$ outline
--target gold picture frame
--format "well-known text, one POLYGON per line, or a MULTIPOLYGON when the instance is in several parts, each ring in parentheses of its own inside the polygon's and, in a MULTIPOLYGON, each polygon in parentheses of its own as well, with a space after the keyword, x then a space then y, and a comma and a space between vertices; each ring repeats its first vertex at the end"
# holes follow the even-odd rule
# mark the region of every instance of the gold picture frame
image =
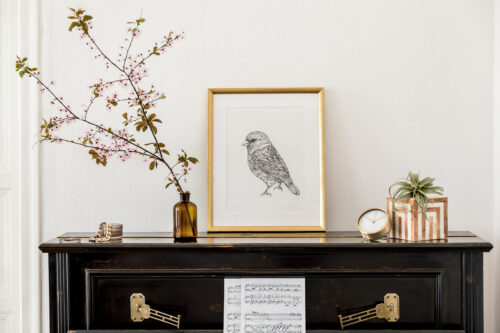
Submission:
POLYGON ((321 232, 326 230, 325 199, 324 141, 324 88, 320 87, 296 87, 292 88, 212 88, 208 89, 208 170, 207 193, 207 232, 274 232, 278 231, 282 232, 286 231, 295 232, 321 232), (216 226, 214 223, 214 192, 213 194, 214 186, 213 178, 214 168, 214 162, 213 158, 214 152, 214 96, 219 94, 317 94, 319 109, 319 125, 319 193, 319 220, 317 225, 270 226, 251 226, 247 225, 233 226, 216 226))

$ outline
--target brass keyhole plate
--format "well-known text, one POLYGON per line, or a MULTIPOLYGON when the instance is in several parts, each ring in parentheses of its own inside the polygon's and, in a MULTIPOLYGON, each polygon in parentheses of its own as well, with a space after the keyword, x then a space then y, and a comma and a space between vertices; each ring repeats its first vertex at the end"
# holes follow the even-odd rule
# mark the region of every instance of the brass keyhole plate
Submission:
POLYGON ((141 322, 145 319, 143 315, 143 307, 145 304, 145 297, 143 294, 139 293, 135 293, 130 296, 130 309, 131 317, 132 321, 137 322, 141 322))
POLYGON ((386 320, 389 322, 395 322, 399 320, 399 297, 397 294, 393 293, 389 293, 385 295, 384 299, 384 303, 387 307, 392 309, 392 311, 388 311, 385 316, 386 320))

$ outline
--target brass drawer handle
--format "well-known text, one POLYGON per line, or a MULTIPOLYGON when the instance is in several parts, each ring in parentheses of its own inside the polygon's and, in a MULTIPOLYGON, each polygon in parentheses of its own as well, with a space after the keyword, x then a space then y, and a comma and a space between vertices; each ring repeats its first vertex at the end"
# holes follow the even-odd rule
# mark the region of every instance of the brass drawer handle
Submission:
POLYGON ((170 325, 174 326, 178 329, 180 327, 180 323, 181 315, 174 316, 150 308, 149 304, 145 304, 145 296, 140 293, 135 293, 130 296, 130 305, 131 317, 132 321, 137 322, 141 322, 146 319, 150 318, 170 325))
POLYGON ((399 320, 399 296, 394 293, 387 293, 384 298, 384 303, 377 304, 374 308, 364 311, 345 316, 340 315, 338 316, 340 321, 341 329, 344 329, 344 327, 376 318, 386 319, 386 321, 391 322, 395 322, 399 320))

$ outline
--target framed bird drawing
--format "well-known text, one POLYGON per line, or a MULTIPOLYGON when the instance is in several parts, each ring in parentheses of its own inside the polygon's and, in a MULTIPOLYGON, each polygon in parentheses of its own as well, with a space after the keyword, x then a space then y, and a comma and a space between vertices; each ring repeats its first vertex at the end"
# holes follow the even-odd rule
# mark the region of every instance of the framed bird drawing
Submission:
POLYGON ((325 231, 324 150, 324 88, 312 88, 217 88, 208 90, 208 184, 207 231, 212 232, 236 231, 240 232, 279 231, 325 231))

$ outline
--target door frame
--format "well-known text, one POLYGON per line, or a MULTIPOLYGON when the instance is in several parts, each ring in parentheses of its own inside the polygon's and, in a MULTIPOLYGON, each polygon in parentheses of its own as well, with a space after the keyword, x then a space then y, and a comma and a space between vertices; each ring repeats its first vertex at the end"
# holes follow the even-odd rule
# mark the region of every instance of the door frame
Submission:
POLYGON ((4 278, 0 277, 0 328, 4 328, 8 332, 41 332, 41 276, 40 271, 41 255, 37 248, 40 241, 39 188, 39 146, 34 144, 40 121, 40 99, 37 86, 28 80, 20 80, 18 73, 14 69, 16 55, 29 57, 33 64, 40 63, 40 0, 0 0, 0 35, 2 42, 0 53, 0 198, 0 241, 4 244, 4 248, 0 249, 0 261, 3 265, 4 278))

